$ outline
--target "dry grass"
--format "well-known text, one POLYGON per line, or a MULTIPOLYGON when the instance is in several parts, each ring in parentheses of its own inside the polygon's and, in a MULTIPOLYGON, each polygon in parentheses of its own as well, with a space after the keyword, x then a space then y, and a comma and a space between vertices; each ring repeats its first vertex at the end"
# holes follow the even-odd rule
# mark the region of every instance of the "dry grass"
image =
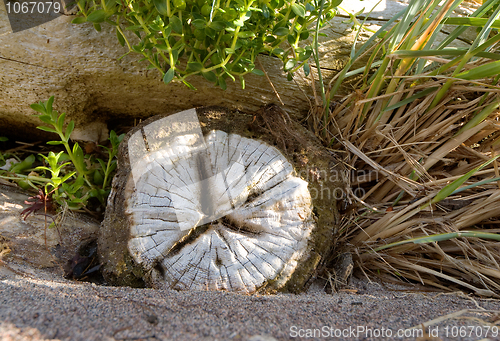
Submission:
MULTIPOLYGON (((461 60, 439 73, 435 73, 436 68, 450 62, 451 57, 429 58, 437 64, 430 70, 421 68, 415 75, 409 65, 417 65, 419 59, 399 58, 386 54, 387 66, 380 83, 366 81, 368 74, 352 94, 334 103, 325 121, 323 111, 311 118, 311 124, 332 150, 342 150, 340 162, 346 169, 348 188, 346 200, 357 208, 345 214, 340 242, 352 245, 356 267, 369 275, 391 274, 404 281, 414 281, 446 290, 466 289, 483 296, 500 297, 500 173, 498 161, 490 161, 500 154, 500 113, 497 108, 500 102, 498 78, 489 76, 465 80, 456 76, 461 72, 475 69, 492 61, 485 58, 461 60), (382 84, 375 92, 375 84, 382 84)), ((418 41, 429 32, 416 35, 418 41)))
MULTIPOLYGON (((481 108, 498 99, 498 89, 485 86, 470 87, 466 82, 457 82, 450 90, 448 96, 432 110, 427 110, 434 93, 402 106, 388 118, 369 128, 360 124, 361 106, 368 101, 359 99, 359 94, 355 93, 343 99, 331 115, 330 135, 337 138, 332 149, 344 149, 348 152, 342 162, 355 171, 349 172, 350 193, 348 201, 359 205, 354 216, 344 218, 349 220, 344 229, 344 238, 354 246, 356 255, 355 263, 367 273, 385 271, 401 277, 448 290, 450 281, 485 296, 497 296, 500 291, 500 245, 499 241, 474 238, 454 238, 446 241, 421 244, 410 243, 374 252, 377 247, 406 239, 462 231, 500 233, 500 183, 493 181, 461 191, 423 209, 420 207, 430 201, 447 185, 500 153, 500 114, 496 111, 480 124, 465 133, 455 136, 458 130, 475 115, 482 93, 487 96, 481 108), (401 201, 394 203, 403 190, 401 201)), ((467 180, 462 186, 473 185, 481 181, 500 177, 498 162, 495 161, 467 180)), ((376 99, 372 103, 367 120, 381 113, 376 99)), ((409 87, 407 81, 402 86, 410 95, 419 89, 409 87)), ((427 81, 421 88, 439 85, 442 81, 427 81)))

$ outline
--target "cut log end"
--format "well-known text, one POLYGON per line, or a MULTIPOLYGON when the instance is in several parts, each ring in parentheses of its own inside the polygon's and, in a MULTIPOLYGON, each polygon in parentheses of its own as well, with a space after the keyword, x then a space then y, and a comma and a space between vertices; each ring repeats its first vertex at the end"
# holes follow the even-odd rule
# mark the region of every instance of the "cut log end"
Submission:
POLYGON ((104 267, 117 278, 134 271, 150 286, 183 290, 222 290, 247 293, 252 293, 264 287, 281 288, 286 284, 304 259, 310 257, 312 233, 317 227, 313 212, 313 199, 308 188, 309 183, 297 176, 294 168, 280 150, 262 141, 219 130, 209 130, 204 136, 195 109, 146 123, 130 134, 122 148, 120 169, 114 184, 100 242, 103 261, 113 265, 104 267), (109 233, 110 227, 128 231, 114 236, 109 233))

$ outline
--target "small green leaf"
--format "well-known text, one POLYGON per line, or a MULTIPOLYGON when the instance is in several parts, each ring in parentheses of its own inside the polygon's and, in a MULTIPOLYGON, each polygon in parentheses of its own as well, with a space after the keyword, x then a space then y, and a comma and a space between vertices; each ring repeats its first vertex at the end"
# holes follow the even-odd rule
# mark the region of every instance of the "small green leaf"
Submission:
POLYGON ((94 198, 99 196, 99 192, 97 188, 95 188, 93 189, 88 192, 89 196, 94 198))
POLYGON ((117 0, 106 0, 104 3, 104 9, 105 7, 108 11, 109 10, 115 5, 116 1, 117 0))
POLYGON ((287 62, 286 62, 284 66, 284 70, 287 71, 291 70, 297 63, 297 60, 294 58, 289 59, 287 62))
POLYGON ((195 29, 193 33, 197 40, 200 41, 204 41, 206 37, 205 30, 203 29, 195 29))
POLYGON ((210 71, 208 72, 202 72, 203 77, 209 81, 213 83, 215 83, 217 81, 217 77, 214 72, 210 71))
POLYGON ((167 1, 170 1, 168 0, 153 0, 153 2, 156 8, 160 14, 166 16, 169 14, 167 8, 167 1))
POLYGON ((280 27, 275 30, 274 30, 273 34, 277 36, 284 36, 288 34, 289 33, 289 29, 285 27, 280 27))
POLYGON ((312 53, 312 50, 306 50, 298 54, 298 61, 305 61, 309 59, 312 53))
POLYGON ((215 40, 216 38, 216 36, 217 32, 209 27, 206 27, 204 31, 206 32, 204 33, 212 39, 215 40))
MULTIPOLYGON (((170 25, 168 25, 165 29, 163 33, 166 38, 170 37, 172 30, 172 26, 170 25)), ((182 27, 181 25, 181 29, 182 31, 182 27)))
POLYGON ((93 180, 94 184, 98 185, 102 185, 103 183, 104 178, 100 171, 99 170, 95 170, 94 173, 93 180))
POLYGON ((277 48, 272 51, 272 52, 274 55, 281 56, 283 54, 284 54, 285 51, 284 50, 280 48, 277 48))
POLYGON ((48 115, 41 115, 37 117, 43 122, 48 124, 52 124, 52 118, 48 115))
POLYGON ((47 113, 46 112, 45 107, 43 105, 35 103, 36 104, 31 104, 30 107, 34 110, 43 114, 47 113))
POLYGON ((21 173, 26 170, 32 167, 32 165, 35 161, 35 156, 32 154, 31 154, 24 160, 18 163, 12 165, 9 171, 13 173, 21 173))
POLYGON ((87 22, 87 18, 83 17, 78 17, 74 19, 71 22, 71 23, 76 24, 81 24, 87 22))
POLYGON ((51 172, 51 169, 47 167, 43 166, 39 166, 34 169, 36 170, 44 170, 50 172, 51 172))
MULTIPOLYGON (((220 39, 221 42, 227 42, 231 40, 232 40, 233 37, 232 34, 224 34, 220 39)), ((227 31, 227 28, 226 29, 227 31)))
POLYGON ((49 145, 60 145, 65 143, 62 141, 47 141, 49 142, 45 142, 49 145))
POLYGON ((71 134, 74 129, 75 125, 75 122, 71 120, 67 127, 65 133, 65 137, 67 141, 69 141, 71 134))
POLYGON ((306 13, 306 11, 305 7, 301 4, 296 3, 292 5, 292 10, 296 15, 300 17, 304 17, 306 13))
POLYGON ((226 27, 225 22, 221 21, 212 21, 214 22, 210 23, 209 27, 214 30, 218 32, 223 30, 226 27))
POLYGON ((307 77, 310 73, 310 67, 308 63, 304 63, 303 67, 304 73, 305 76, 307 77))
POLYGON ((101 30, 101 27, 99 23, 93 23, 94 29, 98 32, 102 31, 101 30))
POLYGON ((0 142, 4 142, 9 140, 8 139, 7 137, 0 137, 0 142))
POLYGON ((197 62, 189 62, 187 65, 190 70, 195 71, 200 71, 204 69, 203 65, 201 63, 197 62))
POLYGON ((166 45, 162 44, 156 44, 155 47, 156 48, 163 51, 167 51, 168 52, 170 50, 166 45))
POLYGON ((126 30, 135 31, 141 30, 142 28, 142 26, 140 25, 132 25, 134 26, 130 26, 126 27, 126 30))
POLYGON ((193 20, 192 24, 195 28, 200 29, 204 29, 206 26, 206 21, 203 19, 196 19, 194 20, 193 20))
POLYGON ((186 7, 186 1, 184 0, 173 0, 174 7, 179 11, 183 11, 186 7))
POLYGON ((269 35, 265 37, 264 41, 268 43, 272 43, 276 41, 277 40, 274 36, 270 35, 269 35))
POLYGON ((225 90, 227 89, 227 85, 224 78, 223 77, 219 77, 218 80, 218 84, 221 88, 221 89, 225 90))
POLYGON ((82 175, 79 175, 75 181, 73 185, 75 188, 75 193, 77 189, 84 185, 84 179, 82 175))
POLYGON ((106 169, 107 168, 105 163, 102 159, 98 158, 97 161, 98 161, 100 165, 102 170, 105 171, 106 169))
POLYGON ((62 182, 60 177, 56 176, 52 176, 51 180, 54 185, 55 189, 56 188, 60 186, 62 182))
POLYGON ((85 164, 83 151, 79 145, 78 143, 75 143, 72 150, 75 160, 73 160, 76 168, 82 170, 80 171, 85 171, 85 164))
POLYGON ((46 104, 44 104, 45 109, 46 107, 46 112, 47 114, 51 114, 52 112, 53 104, 54 100, 54 96, 52 96, 47 100, 46 104))
POLYGON ((63 125, 64 125, 65 113, 62 113, 59 117, 57 121, 57 129, 60 131, 62 131, 63 125))
POLYGON ((267 19, 269 19, 270 15, 270 12, 268 6, 264 3, 262 3, 262 5, 260 9, 261 9, 262 13, 263 16, 267 19))
POLYGON ((38 126, 37 129, 41 129, 40 130, 52 133, 58 133, 54 130, 55 129, 50 127, 44 126, 38 126))
POLYGON ((87 20, 88 21, 95 23, 99 23, 103 22, 106 18, 107 14, 105 10, 101 9, 96 11, 95 11, 88 15, 87 20))
POLYGON ((144 46, 140 45, 135 45, 133 46, 132 47, 132 48, 135 52, 142 53, 143 50, 144 52, 144 46))
POLYGON ((170 19, 169 17, 169 22, 172 28, 176 33, 181 34, 182 34, 183 28, 182 22, 181 21, 178 17, 174 16, 173 15, 170 19))
POLYGON ((116 31, 117 38, 121 46, 124 46, 125 44, 125 39, 121 33, 117 28, 116 31))
POLYGON ((64 183, 65 182, 71 177, 77 173, 73 171, 74 172, 71 172, 67 174, 63 177, 61 181, 64 183))
POLYGON ((166 84, 170 83, 173 79, 175 75, 175 72, 173 68, 171 68, 164 74, 163 81, 166 84))
POLYGON ((253 69, 252 72, 253 73, 260 76, 264 76, 265 74, 262 70, 258 69, 253 69))
POLYGON ((238 33, 238 37, 241 38, 246 38, 255 37, 255 33, 251 31, 242 31, 238 33))

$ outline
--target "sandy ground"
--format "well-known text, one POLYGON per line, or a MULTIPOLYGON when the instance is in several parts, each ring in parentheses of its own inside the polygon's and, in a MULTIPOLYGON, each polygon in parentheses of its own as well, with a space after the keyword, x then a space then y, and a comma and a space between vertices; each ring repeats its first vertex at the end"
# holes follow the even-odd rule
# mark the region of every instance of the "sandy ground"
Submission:
POLYGON ((0 340, 243 340, 260 341, 298 339, 313 340, 500 340, 500 301, 469 296, 462 293, 423 293, 369 282, 365 279, 353 279, 350 289, 330 295, 325 293, 320 282, 315 283, 306 293, 299 295, 284 294, 260 296, 256 295, 249 296, 223 292, 179 292, 168 290, 138 289, 122 287, 109 287, 65 280, 54 272, 10 264, 11 269, 0 266, 0 340), (428 336, 424 336, 421 329, 409 329, 425 324, 428 336))

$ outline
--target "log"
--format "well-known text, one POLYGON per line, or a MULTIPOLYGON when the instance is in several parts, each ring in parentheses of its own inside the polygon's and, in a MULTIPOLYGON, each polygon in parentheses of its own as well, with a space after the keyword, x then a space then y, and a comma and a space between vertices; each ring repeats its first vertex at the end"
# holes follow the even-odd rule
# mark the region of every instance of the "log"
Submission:
MULTIPOLYGON (((4 47, 0 52, 0 128, 6 136, 52 139, 47 133, 34 129, 40 124, 29 104, 47 100, 51 96, 55 96, 55 109, 66 114, 67 121, 74 120, 76 124, 72 139, 97 142, 106 139, 108 126, 118 121, 123 124, 161 114, 171 114, 194 107, 217 105, 239 110, 254 111, 267 104, 280 102, 272 87, 272 83, 289 115, 297 119, 304 118, 314 101, 312 83, 299 71, 292 82, 287 81, 282 62, 278 59, 263 55, 258 56, 257 67, 266 70, 270 80, 254 75, 246 76, 246 89, 242 89, 238 83, 228 82, 228 89, 224 91, 208 83, 204 78, 196 76, 188 80, 199 90, 193 91, 178 83, 163 84, 157 71, 147 70, 148 62, 139 62, 140 57, 133 53, 121 58, 128 50, 117 42, 115 29, 110 25, 102 25, 102 32, 96 32, 90 23, 75 25, 70 23, 75 16, 73 11, 41 25, 13 33, 4 6, 0 1, 0 46, 4 47)), ((342 16, 336 17, 322 31, 326 36, 320 39, 320 63, 326 84, 344 66, 349 57, 356 34, 343 11, 342 16)), ((375 30, 406 6, 397 0, 378 1, 345 1, 342 6, 351 13, 356 13, 364 7, 365 16, 378 2, 378 6, 364 24, 375 30)), ((367 40, 371 33, 363 32, 358 38, 359 43, 367 40)), ((344 92, 352 92, 352 87, 346 82, 344 92)), ((353 68, 364 66, 365 61, 359 61, 353 68)), ((128 36, 133 43, 133 33, 128 36)), ((312 73, 317 74, 313 64, 312 73)), ((27 28, 34 23, 25 23, 27 28)))
MULTIPOLYGON (((75 120, 76 126, 72 138, 77 140, 98 141, 107 138, 107 123, 117 121, 130 123, 159 114, 170 114, 194 107, 218 105, 235 109, 254 111, 267 103, 280 103, 272 87, 276 90, 290 115, 299 118, 309 111, 312 91, 309 81, 297 75, 294 82, 287 81, 281 60, 263 55, 258 56, 257 68, 263 68, 268 74, 270 82, 264 76, 250 75, 246 77, 246 88, 242 89, 239 83, 228 82, 228 89, 224 91, 198 76, 188 79, 198 90, 190 90, 181 83, 164 84, 157 70, 147 70, 148 62, 139 62, 140 55, 132 53, 120 59, 129 50, 118 43, 114 28, 110 25, 102 25, 102 32, 96 32, 90 23, 78 25, 71 24, 74 14, 63 15, 47 23, 19 32, 11 33, 5 7, 0 3, 0 46, 4 47, 0 52, 0 129, 16 136, 49 139, 49 135, 34 128, 40 124, 29 104, 47 100, 51 96, 55 96, 54 109, 67 114, 66 121, 75 120)), ((340 68, 348 57, 354 34, 348 30, 349 25, 341 23, 345 18, 337 18, 333 26, 335 30, 329 29, 321 49, 327 77, 340 68)), ((129 37, 133 43, 135 38, 131 33, 129 37)))
POLYGON ((343 190, 334 166, 334 159, 305 128, 288 118, 282 108, 271 106, 254 114, 248 115, 221 108, 193 109, 172 115, 149 119, 127 134, 120 147, 117 174, 114 179, 105 217, 101 227, 98 242, 104 278, 111 284, 185 290, 223 290, 247 293, 281 290, 299 292, 304 289, 323 259, 332 251, 332 239, 338 218, 334 193, 343 190))

